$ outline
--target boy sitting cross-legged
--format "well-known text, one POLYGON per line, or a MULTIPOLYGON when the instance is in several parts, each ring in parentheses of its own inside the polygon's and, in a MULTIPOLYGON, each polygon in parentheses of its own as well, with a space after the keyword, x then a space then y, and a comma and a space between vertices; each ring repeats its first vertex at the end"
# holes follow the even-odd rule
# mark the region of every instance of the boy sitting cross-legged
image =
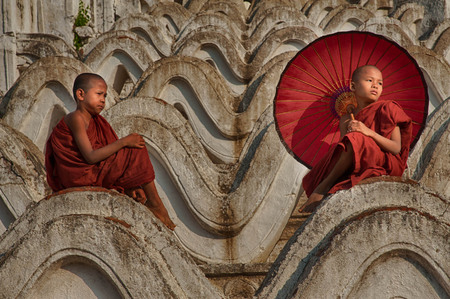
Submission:
POLYGON ((154 183, 155 174, 146 149, 144 139, 138 134, 134 133, 119 139, 110 125, 99 113, 104 109, 107 90, 107 85, 101 76, 91 73, 85 73, 78 76, 74 83, 73 92, 77 105, 77 109, 67 115, 57 124, 49 138, 46 145, 45 163, 47 174, 47 181, 54 192, 71 187, 88 186, 99 186, 123 192, 147 206, 169 229, 173 230, 175 226, 159 196, 154 183))
POLYGON ((399 105, 392 101, 378 101, 383 89, 383 79, 381 71, 375 66, 368 65, 357 68, 352 74, 351 88, 356 98, 357 106, 354 112, 355 120, 351 119, 350 114, 342 116, 340 120, 340 127, 341 139, 337 146, 331 149, 327 155, 319 161, 303 179, 303 187, 308 197, 306 203, 300 208, 300 212, 313 212, 326 194, 333 193, 339 190, 350 188, 365 178, 384 175, 401 176, 406 167, 412 133, 412 122, 399 105))

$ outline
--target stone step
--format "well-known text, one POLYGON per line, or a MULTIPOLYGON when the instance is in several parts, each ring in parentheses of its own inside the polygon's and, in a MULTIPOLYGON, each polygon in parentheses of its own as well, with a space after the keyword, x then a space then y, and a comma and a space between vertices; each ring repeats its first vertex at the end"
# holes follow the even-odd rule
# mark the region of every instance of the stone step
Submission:
POLYGON ((207 264, 199 265, 199 268, 204 272, 206 277, 217 287, 221 290, 227 299, 241 299, 252 298, 254 294, 265 277, 272 264, 273 263, 256 263, 254 264, 207 264))

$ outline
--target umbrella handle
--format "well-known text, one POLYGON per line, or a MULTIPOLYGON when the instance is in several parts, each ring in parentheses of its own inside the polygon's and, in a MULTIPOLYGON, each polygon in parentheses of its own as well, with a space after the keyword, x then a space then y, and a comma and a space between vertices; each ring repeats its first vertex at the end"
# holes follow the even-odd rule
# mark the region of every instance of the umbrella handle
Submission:
POLYGON ((353 112, 355 108, 356 107, 352 104, 348 104, 346 108, 347 111, 350 115, 352 120, 355 120, 353 113, 353 112))

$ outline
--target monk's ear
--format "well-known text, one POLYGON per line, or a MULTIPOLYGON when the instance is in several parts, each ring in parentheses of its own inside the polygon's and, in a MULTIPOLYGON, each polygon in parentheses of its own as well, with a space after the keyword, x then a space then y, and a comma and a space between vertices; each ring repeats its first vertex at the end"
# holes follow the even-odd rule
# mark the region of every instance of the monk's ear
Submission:
POLYGON ((76 100, 78 101, 82 100, 80 101, 84 100, 85 93, 83 89, 82 88, 78 88, 75 93, 77 98, 76 100))
POLYGON ((353 82, 351 82, 350 86, 350 90, 353 91, 355 91, 355 83, 353 82))

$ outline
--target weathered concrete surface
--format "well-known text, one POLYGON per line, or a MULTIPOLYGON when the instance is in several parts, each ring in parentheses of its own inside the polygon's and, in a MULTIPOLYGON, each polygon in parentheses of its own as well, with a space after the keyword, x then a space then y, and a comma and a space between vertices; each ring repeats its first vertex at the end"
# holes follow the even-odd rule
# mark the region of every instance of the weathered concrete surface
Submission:
POLYGON ((136 98, 126 100, 108 110, 105 116, 120 136, 133 132, 139 132, 147 140, 151 157, 157 173, 156 180, 163 192, 165 203, 177 218, 177 236, 190 253, 201 260, 211 263, 250 262, 260 262, 265 260, 276 243, 297 200, 300 189, 301 178, 307 170, 285 152, 271 121, 271 115, 264 114, 261 118, 255 136, 250 135, 245 146, 246 150, 235 165, 217 165, 208 160, 208 156, 186 119, 172 106, 154 98, 136 98), (266 219, 279 219, 275 223, 266 219))
MULTIPOLYGON (((58 289, 76 293, 75 287, 81 286, 89 292, 89 285, 78 283, 74 278, 72 286, 68 285, 59 286, 45 281, 68 268, 78 267, 91 268, 87 272, 101 273, 100 277, 115 288, 117 293, 123 298, 222 298, 220 292, 212 286, 185 251, 178 244, 173 234, 142 205, 135 202, 128 197, 106 189, 85 187, 66 191, 32 205, 28 209, 0 239, 0 251, 2 255, 0 265, 0 293, 2 298, 14 298, 19 297, 36 298, 32 295, 45 295, 37 298, 49 298, 48 294, 60 294, 58 289)), ((76 274, 84 271, 70 271, 76 274)))
POLYGON ((450 198, 450 118, 450 100, 448 99, 438 107, 428 119, 423 133, 421 137, 409 158, 408 163, 410 167, 409 173, 413 179, 419 181, 425 186, 447 198, 450 198))
MULTIPOLYGON (((121 136, 136 130, 144 135, 156 169, 158 189, 178 225, 176 235, 182 245, 201 263, 230 264, 266 262, 270 253, 302 191, 299 184, 305 170, 286 153, 275 133, 272 114, 272 102, 280 74, 290 59, 299 49, 327 33, 349 30, 365 30, 384 35, 404 46, 417 61, 429 86, 430 112, 450 96, 450 77, 449 4, 445 1, 360 1, 332 0, 290 1, 192 0, 167 1, 157 0, 134 1, 116 0, 97 0, 92 10, 91 31, 86 35, 88 43, 77 52, 72 45, 72 30, 79 0, 56 1, 15 0, 4 2, 0 10, 0 72, 1 117, 7 124, 25 134, 42 150, 45 140, 52 128, 61 117, 74 108, 71 93, 73 78, 81 71, 94 71, 104 76, 108 85, 108 107, 105 113, 121 136), (152 97, 160 98, 167 104, 141 104, 152 97), (438 24, 428 21, 439 19, 443 22, 438 24), (431 13, 439 6, 438 14, 431 13)), ((448 128, 431 124, 429 143, 424 138, 411 157, 409 178, 415 177, 426 190, 445 197, 448 191, 448 128), (419 158, 424 167, 416 168, 419 158), (436 131, 445 137, 437 139, 436 131)), ((62 265, 36 285, 36 290, 44 287, 46 282, 58 284, 54 277, 65 277, 69 281, 77 281, 71 270, 85 276, 96 275, 94 270, 75 260, 74 266, 62 265)), ((229 284, 222 284, 225 293, 231 296, 247 295, 256 284, 230 280, 229 284)), ((8 143, 7 148, 15 149, 16 145, 8 143)), ((106 281, 103 288, 111 288, 106 281)))
POLYGON ((25 136, 19 132, 13 129, 0 120, 0 233, 3 233, 10 224, 22 214, 30 203, 37 201, 41 199, 50 193, 50 189, 46 182, 46 173, 43 164, 44 157, 37 147, 25 136))
POLYGON ((390 182, 377 179, 368 184, 360 184, 349 190, 339 192, 327 198, 320 207, 296 233, 285 247, 256 294, 256 298, 360 298, 368 294, 381 294, 388 297, 396 296, 437 298, 450 295, 450 268, 448 262, 450 258, 450 203, 448 198, 442 198, 413 182, 390 182), (381 273, 387 273, 392 280, 380 279, 381 273), (435 294, 430 297, 424 294, 435 294))

